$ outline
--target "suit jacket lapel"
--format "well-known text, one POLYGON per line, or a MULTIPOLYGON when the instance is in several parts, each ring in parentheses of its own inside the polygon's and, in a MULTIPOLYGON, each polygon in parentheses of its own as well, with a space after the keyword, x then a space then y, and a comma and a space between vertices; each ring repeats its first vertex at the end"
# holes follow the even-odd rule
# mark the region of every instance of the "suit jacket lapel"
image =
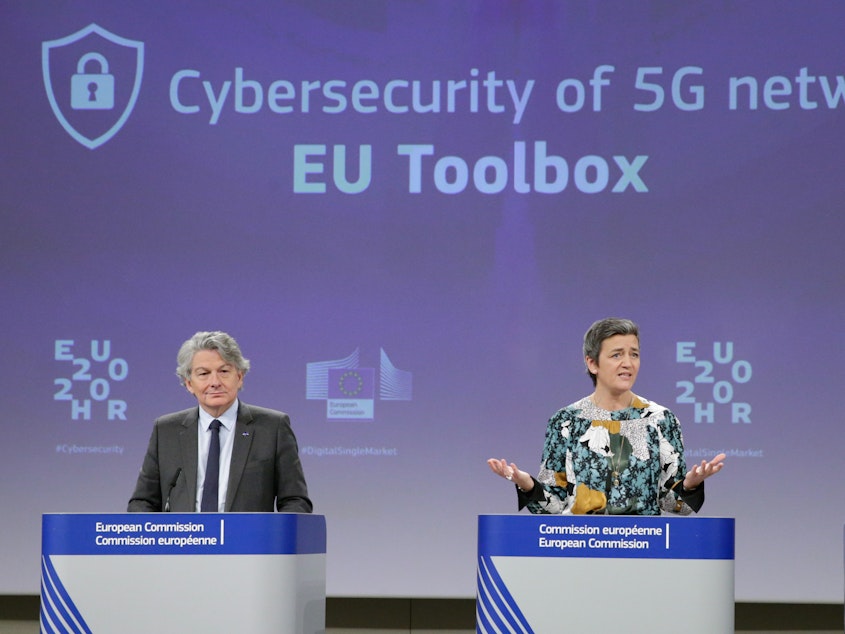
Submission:
POLYGON ((182 423, 182 428, 179 433, 179 440, 181 463, 183 466, 183 473, 187 486, 187 490, 191 497, 191 506, 190 511, 194 511, 196 498, 197 484, 198 456, 198 433, 197 429, 199 413, 198 408, 188 414, 182 423))
POLYGON ((247 460, 253 439, 251 428, 253 418, 248 405, 240 402, 238 408, 238 413, 235 430, 227 494, 226 499, 226 511, 232 511, 237 491, 247 460))

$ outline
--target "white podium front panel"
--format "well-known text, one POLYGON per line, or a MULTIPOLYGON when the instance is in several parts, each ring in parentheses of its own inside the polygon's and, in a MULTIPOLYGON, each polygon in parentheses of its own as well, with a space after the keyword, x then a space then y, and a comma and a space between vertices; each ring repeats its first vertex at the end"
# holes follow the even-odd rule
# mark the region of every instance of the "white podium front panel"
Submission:
POLYGON ((43 515, 42 525, 41 632, 46 633, 137 634, 190 632, 313 633, 325 632, 325 518, 319 515, 271 513, 179 514, 166 513, 128 514, 67 514, 43 515))
POLYGON ((477 633, 549 634, 556 632, 577 632, 581 634, 620 632, 734 634, 734 520, 722 518, 617 516, 489 515, 479 517, 477 593, 477 633))

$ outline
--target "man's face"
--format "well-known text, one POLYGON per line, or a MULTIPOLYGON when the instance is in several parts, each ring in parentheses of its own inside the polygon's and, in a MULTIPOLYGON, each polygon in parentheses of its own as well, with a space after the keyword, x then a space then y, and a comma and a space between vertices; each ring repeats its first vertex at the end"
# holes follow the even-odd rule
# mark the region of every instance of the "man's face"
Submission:
POLYGON ((236 399, 239 391, 243 384, 243 373, 238 371, 234 366, 225 362, 216 350, 201 350, 195 354, 192 360, 190 376, 186 383, 187 390, 196 397, 200 406, 211 415, 217 417, 227 410, 236 399))

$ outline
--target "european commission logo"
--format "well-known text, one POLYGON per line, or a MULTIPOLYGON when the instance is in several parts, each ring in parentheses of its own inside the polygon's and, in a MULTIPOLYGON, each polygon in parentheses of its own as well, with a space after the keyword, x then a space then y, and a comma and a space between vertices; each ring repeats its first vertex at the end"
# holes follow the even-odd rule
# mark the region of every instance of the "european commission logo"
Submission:
POLYGON ((93 150, 110 140, 126 123, 135 105, 140 91, 144 62, 144 43, 120 37, 93 23, 68 36, 42 43, 42 70, 45 87, 52 110, 59 122, 72 138, 84 146, 93 150))
POLYGON ((380 349, 380 362, 378 370, 378 392, 376 388, 376 368, 360 367, 360 351, 357 347, 353 353, 342 359, 308 363, 306 370, 306 398, 310 400, 325 400, 327 405, 326 415, 328 420, 363 421, 373 421, 375 416, 375 401, 408 401, 412 400, 412 373, 394 366, 384 349, 380 349))

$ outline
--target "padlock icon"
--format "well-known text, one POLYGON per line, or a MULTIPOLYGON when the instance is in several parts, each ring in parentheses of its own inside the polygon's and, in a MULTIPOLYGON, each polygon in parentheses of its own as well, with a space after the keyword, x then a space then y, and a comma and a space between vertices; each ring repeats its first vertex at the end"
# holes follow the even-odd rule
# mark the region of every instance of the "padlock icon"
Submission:
POLYGON ((106 110, 114 108, 114 76, 108 73, 108 62, 104 56, 96 52, 88 52, 79 59, 77 66, 77 73, 71 77, 71 108, 75 110, 106 110), (99 66, 100 73, 86 73, 86 65, 90 62, 96 62, 99 66))

